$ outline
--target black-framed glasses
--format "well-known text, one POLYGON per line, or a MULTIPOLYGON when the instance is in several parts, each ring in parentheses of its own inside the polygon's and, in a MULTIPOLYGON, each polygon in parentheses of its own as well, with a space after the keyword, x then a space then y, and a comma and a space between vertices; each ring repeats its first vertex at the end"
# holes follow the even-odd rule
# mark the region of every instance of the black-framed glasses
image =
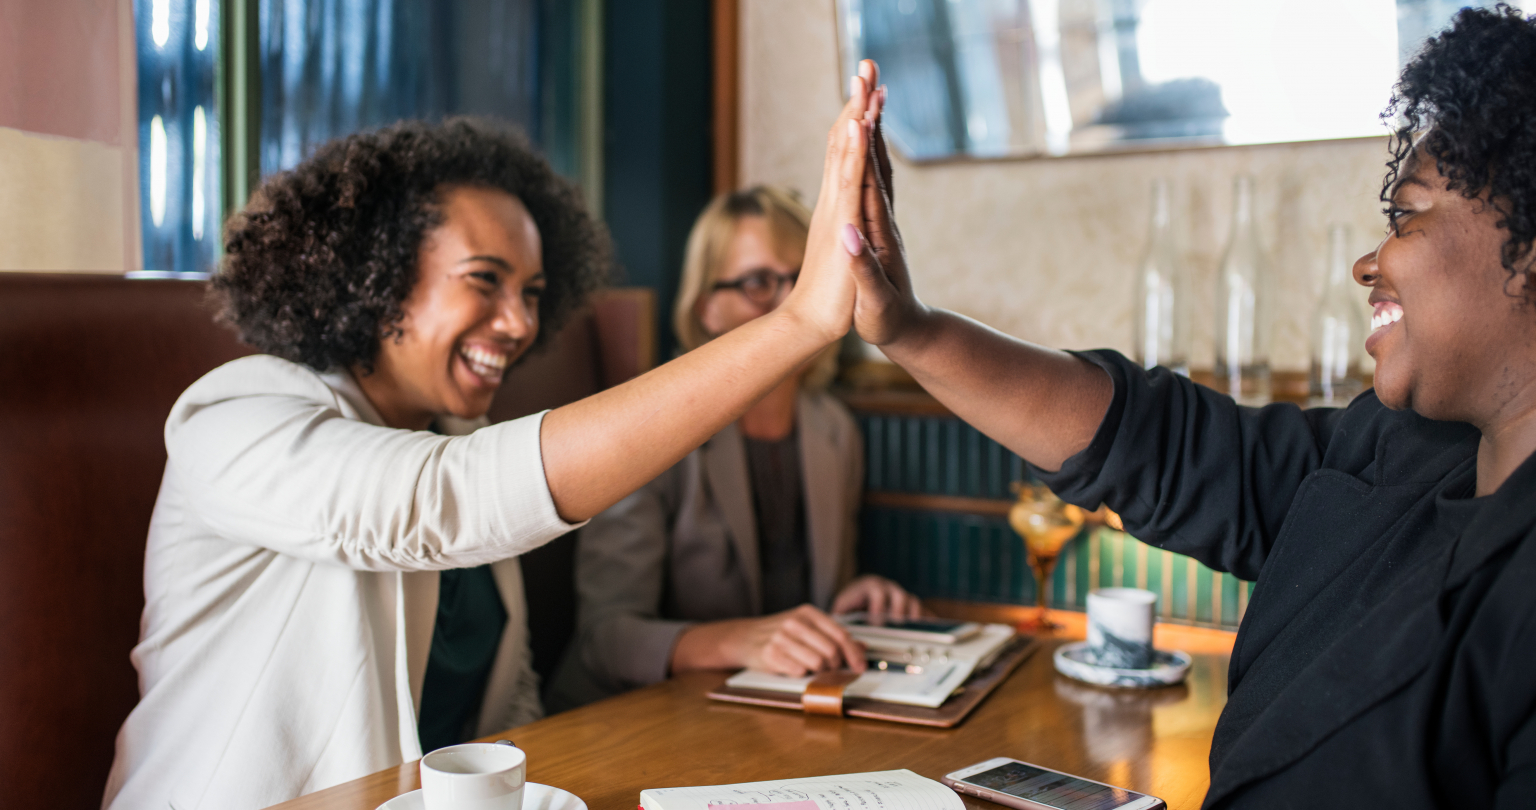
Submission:
POLYGON ((712 287, 712 291, 728 290, 736 290, 753 303, 762 304, 772 303, 778 299, 781 293, 793 287, 799 275, 799 270, 789 274, 783 274, 763 268, 749 272, 731 281, 717 281, 712 287))

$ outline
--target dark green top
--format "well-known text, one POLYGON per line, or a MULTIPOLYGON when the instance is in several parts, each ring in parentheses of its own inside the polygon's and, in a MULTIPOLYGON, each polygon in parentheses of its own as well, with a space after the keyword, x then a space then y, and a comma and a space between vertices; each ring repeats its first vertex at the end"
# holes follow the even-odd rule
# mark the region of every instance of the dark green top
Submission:
POLYGON ((489 565, 472 568, 441 571, 439 602, 423 688, 418 727, 419 739, 424 753, 472 739, 488 679, 507 619, 507 615, 489 565))

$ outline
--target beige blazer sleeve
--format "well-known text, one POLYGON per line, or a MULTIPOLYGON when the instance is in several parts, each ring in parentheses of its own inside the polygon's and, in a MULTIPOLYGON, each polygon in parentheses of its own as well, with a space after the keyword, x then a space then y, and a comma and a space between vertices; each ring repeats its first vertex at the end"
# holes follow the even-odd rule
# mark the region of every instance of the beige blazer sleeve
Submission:
POLYGON ((577 551, 578 627, 571 654, 578 658, 561 669, 563 698, 575 704, 666 679, 676 637, 693 622, 661 618, 663 590, 669 578, 669 535, 678 510, 680 469, 676 466, 598 516, 580 532, 577 551))
POLYGON ((521 554, 575 528, 559 518, 544 476, 539 437, 541 414, 484 428, 464 437, 388 428, 364 421, 363 407, 339 395, 313 371, 270 356, 254 356, 229 363, 198 381, 178 400, 167 423, 168 474, 176 476, 197 516, 220 536, 312 561, 371 571, 417 571, 481 565, 521 554))

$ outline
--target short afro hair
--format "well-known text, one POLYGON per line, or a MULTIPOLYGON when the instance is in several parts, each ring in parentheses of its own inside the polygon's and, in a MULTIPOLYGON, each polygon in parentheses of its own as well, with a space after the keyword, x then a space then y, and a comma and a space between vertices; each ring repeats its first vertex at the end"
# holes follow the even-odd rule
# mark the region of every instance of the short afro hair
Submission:
POLYGON ((1502 2, 1493 11, 1466 7, 1455 16, 1452 27, 1427 42, 1423 50, 1406 66, 1383 118, 1394 128, 1389 163, 1380 199, 1387 204, 1416 145, 1448 181, 1449 188, 1470 199, 1485 194, 1500 217, 1497 226, 1510 232, 1501 249, 1501 262, 1512 278, 1525 272, 1525 300, 1536 301, 1536 269, 1527 261, 1536 235, 1536 18, 1526 19, 1502 2))
POLYGON ((370 374, 382 341, 398 336, 403 304, 417 282, 419 250, 426 235, 443 220, 440 207, 442 190, 460 185, 501 189, 521 200, 539 230, 547 285, 539 304, 540 331, 534 346, 540 346, 595 289, 609 280, 612 253, 606 230, 587 213, 575 186, 558 176, 521 133, 506 126, 482 119, 454 118, 438 124, 410 121, 329 141, 292 170, 270 176, 225 227, 225 257, 210 286, 220 320, 236 329, 242 340, 260 350, 323 371, 354 368, 370 374))

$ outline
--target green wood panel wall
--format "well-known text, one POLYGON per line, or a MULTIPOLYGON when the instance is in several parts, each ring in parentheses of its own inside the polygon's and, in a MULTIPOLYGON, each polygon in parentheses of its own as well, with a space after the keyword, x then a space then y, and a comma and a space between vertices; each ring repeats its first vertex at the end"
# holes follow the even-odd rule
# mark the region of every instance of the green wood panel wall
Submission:
MULTIPOLYGON (((1033 605, 1036 585, 1026 565, 1022 541, 1001 517, 867 506, 861 519, 860 568, 892 578, 920 596, 1033 605)), ((1121 532, 1098 527, 1085 530, 1067 546, 1051 580, 1050 601, 1055 608, 1084 609, 1088 591, 1098 587, 1142 587, 1157 593, 1162 620, 1232 628, 1238 625, 1254 585, 1206 567, 1189 558, 1149 546, 1121 532)), ((859 418, 866 442, 868 490, 1000 499, 1010 498, 1009 483, 1027 477, 1022 459, 956 418, 863 415, 859 418)))

